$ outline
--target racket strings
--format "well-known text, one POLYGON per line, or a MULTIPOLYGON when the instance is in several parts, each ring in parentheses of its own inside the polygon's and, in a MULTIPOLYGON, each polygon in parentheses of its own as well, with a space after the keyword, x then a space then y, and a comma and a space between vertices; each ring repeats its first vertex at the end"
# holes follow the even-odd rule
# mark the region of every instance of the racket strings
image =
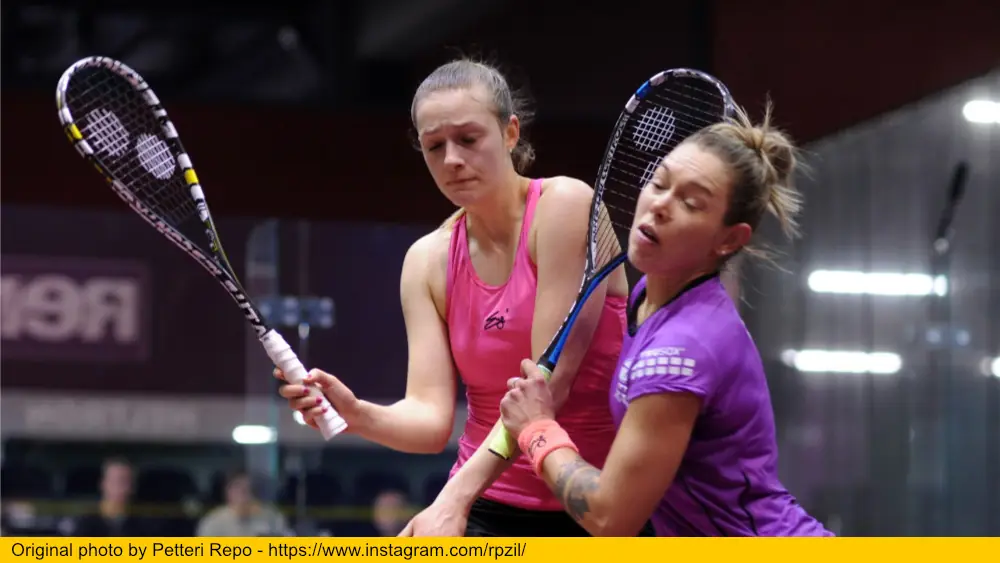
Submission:
POLYGON ((67 85, 66 104, 73 116, 82 135, 92 148, 96 157, 114 178, 126 186, 144 204, 176 227, 197 215, 197 210, 170 146, 166 141, 160 122, 142 95, 123 77, 108 69, 97 67, 80 70, 67 85))
POLYGON ((607 254, 604 263, 614 258, 621 249, 626 248, 639 194, 652 177, 663 158, 688 136, 708 126, 722 121, 728 113, 727 100, 714 84, 695 78, 670 78, 668 83, 653 89, 636 107, 611 160, 610 170, 602 194, 602 215, 607 214, 608 228, 604 227, 604 221, 599 221, 594 238, 596 249, 595 263, 607 254))
POLYGON ((598 212, 598 219, 594 241, 594 269, 599 271, 624 252, 627 244, 627 235, 623 241, 619 235, 619 228, 612 219, 607 206, 601 202, 598 212))
POLYGON ((724 108, 725 100, 718 94, 707 93, 701 88, 701 95, 693 88, 682 83, 675 88, 659 90, 652 92, 639 119, 630 125, 634 139, 631 144, 620 145, 622 153, 614 162, 623 174, 639 178, 642 186, 648 182, 659 161, 683 139, 703 128, 720 120, 720 108, 724 108), (650 161, 650 156, 659 157, 650 161))

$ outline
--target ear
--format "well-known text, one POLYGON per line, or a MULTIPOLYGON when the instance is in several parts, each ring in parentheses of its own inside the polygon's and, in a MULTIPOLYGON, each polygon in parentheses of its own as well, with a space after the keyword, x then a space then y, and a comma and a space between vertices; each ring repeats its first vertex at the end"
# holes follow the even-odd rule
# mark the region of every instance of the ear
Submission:
POLYGON ((726 228, 721 242, 716 245, 715 251, 720 258, 724 258, 732 255, 748 244, 752 235, 752 229, 748 223, 739 223, 726 228))
POLYGON ((520 134, 520 125, 519 118, 515 115, 511 115, 506 125, 503 129, 506 149, 510 152, 515 148, 518 142, 520 134))

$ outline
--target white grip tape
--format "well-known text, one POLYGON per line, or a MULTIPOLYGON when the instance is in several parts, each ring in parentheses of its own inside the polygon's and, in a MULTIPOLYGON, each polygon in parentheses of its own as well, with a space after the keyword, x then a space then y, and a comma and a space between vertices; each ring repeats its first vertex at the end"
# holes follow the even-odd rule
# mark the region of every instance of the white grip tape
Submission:
MULTIPOLYGON (((266 352, 274 364, 282 370, 288 383, 301 384, 308 374, 305 368, 289 345, 279 333, 271 329, 260 338, 266 352)), ((332 406, 322 393, 319 393, 327 410, 317 424, 324 438, 328 440, 339 434, 347 428, 347 423, 332 406)))

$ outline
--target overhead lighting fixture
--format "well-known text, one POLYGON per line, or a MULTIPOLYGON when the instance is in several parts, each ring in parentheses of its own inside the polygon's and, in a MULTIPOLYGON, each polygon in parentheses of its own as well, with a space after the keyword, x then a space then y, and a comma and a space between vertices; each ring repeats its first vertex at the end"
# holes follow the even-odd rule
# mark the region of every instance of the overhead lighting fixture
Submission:
POLYGON ((996 102, 988 100, 973 100, 966 103, 963 108, 963 115, 966 120, 973 123, 986 124, 992 124, 990 123, 1000 124, 1000 102, 996 102))
POLYGON ((948 292, 947 278, 940 276, 933 277, 925 274, 885 273, 853 271, 815 270, 808 277, 808 285, 811 291, 819 293, 862 294, 889 296, 924 296, 932 294, 943 296, 948 292))
POLYGON ((805 350, 785 350, 780 357, 785 364, 802 372, 894 374, 902 368, 902 358, 897 354, 889 352, 875 352, 843 351, 815 349, 805 350))
POLYGON ((992 360, 991 365, 991 372, 993 376, 1000 378, 1000 357, 997 357, 992 360))
POLYGON ((232 432, 232 438, 236 443, 244 445, 252 445, 273 443, 276 440, 277 434, 274 428, 260 425, 241 425, 234 428, 232 432))

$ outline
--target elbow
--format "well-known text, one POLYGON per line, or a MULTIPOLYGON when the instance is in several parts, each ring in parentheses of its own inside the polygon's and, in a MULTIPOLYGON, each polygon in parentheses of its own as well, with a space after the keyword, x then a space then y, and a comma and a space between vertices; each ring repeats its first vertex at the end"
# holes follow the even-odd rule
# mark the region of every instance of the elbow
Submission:
POLYGON ((391 445, 379 442, 406 453, 419 454, 437 454, 443 452, 447 447, 452 434, 454 423, 454 414, 432 404, 409 398, 406 398, 389 407, 398 413, 390 420, 383 421, 384 431, 394 437, 391 445))
POLYGON ((450 436, 446 435, 443 439, 435 435, 436 436, 429 436, 424 439, 408 443, 400 447, 393 448, 404 453, 413 454, 440 454, 447 448, 450 436))
POLYGON ((452 429, 450 425, 442 424, 433 428, 429 428, 424 440, 421 440, 414 444, 417 446, 411 453, 428 454, 437 454, 441 453, 447 448, 452 433, 452 429))
POLYGON ((597 512, 592 514, 591 520, 592 524, 587 527, 589 532, 596 537, 635 537, 639 535, 646 523, 647 519, 637 519, 635 515, 627 514, 615 514, 608 512, 601 513, 597 512))
POLYGON ((425 453, 430 454, 438 454, 443 452, 447 448, 451 435, 451 428, 447 428, 445 431, 435 433, 431 438, 427 445, 428 447, 425 453))
POLYGON ((453 412, 447 416, 441 416, 430 428, 428 434, 428 451, 425 453, 434 454, 442 453, 447 448, 454 429, 454 417, 453 412))
POLYGON ((638 536, 643 527, 642 525, 636 526, 626 522, 616 522, 612 520, 602 520, 597 525, 597 530, 592 532, 592 535, 599 537, 614 537, 618 538, 627 537, 634 537, 638 536))

